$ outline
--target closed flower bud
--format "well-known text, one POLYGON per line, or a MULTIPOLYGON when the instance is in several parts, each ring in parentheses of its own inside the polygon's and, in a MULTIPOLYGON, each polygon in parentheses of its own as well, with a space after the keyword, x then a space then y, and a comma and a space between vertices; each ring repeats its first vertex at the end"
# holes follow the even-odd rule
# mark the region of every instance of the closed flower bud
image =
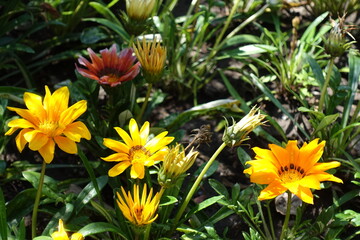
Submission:
POLYGON ((227 126, 224 132, 223 138, 222 139, 227 145, 232 147, 240 145, 242 142, 248 139, 248 134, 252 131, 258 126, 263 124, 264 123, 263 118, 264 120, 265 116, 266 115, 260 114, 259 109, 254 107, 250 111, 247 115, 246 115, 238 122, 237 123, 233 122, 233 125, 229 126, 227 126))
POLYGON ((163 160, 163 164, 159 172, 158 176, 158 180, 160 184, 164 187, 170 187, 176 183, 177 179, 191 167, 195 161, 199 153, 200 152, 194 151, 192 148, 189 153, 186 154, 181 144, 177 144, 176 146, 170 149, 170 150, 163 160))

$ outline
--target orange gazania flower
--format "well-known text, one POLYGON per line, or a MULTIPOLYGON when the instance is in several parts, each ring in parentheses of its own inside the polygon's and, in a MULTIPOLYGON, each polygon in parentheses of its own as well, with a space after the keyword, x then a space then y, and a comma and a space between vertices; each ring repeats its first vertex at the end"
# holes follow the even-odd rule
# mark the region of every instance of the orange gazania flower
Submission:
POLYGON ((81 68, 76 65, 76 69, 82 76, 98 81, 100 84, 109 85, 113 87, 127 81, 134 79, 138 74, 140 70, 140 63, 138 62, 134 65, 136 58, 133 54, 133 50, 131 48, 127 48, 123 50, 117 55, 116 49, 116 45, 114 43, 110 49, 104 49, 100 51, 101 57, 97 56, 94 51, 90 48, 87 49, 92 62, 91 63, 84 57, 80 56, 78 60, 79 64, 84 66, 88 68, 88 69, 81 68))
POLYGON ((340 166, 339 162, 335 161, 324 163, 318 163, 323 153, 325 141, 318 143, 319 139, 315 139, 308 144, 306 142, 299 150, 296 140, 289 141, 285 148, 273 144, 269 144, 270 150, 256 147, 253 149, 256 154, 255 159, 247 162, 251 167, 245 170, 244 173, 250 174, 250 181, 259 184, 269 184, 266 188, 262 190, 258 199, 260 200, 271 199, 283 193, 288 190, 299 197, 303 201, 307 203, 313 204, 313 196, 310 188, 320 190, 320 182, 325 181, 332 181, 342 183, 342 180, 324 171, 340 166))
POLYGON ((8 123, 9 129, 4 135, 12 135, 17 129, 21 129, 15 140, 18 149, 21 153, 26 144, 29 143, 29 148, 34 151, 39 151, 45 162, 49 163, 53 160, 55 147, 55 143, 64 151, 71 154, 77 153, 77 149, 76 142, 80 142, 80 138, 91 139, 91 135, 85 124, 79 121, 74 122, 77 118, 85 112, 87 108, 87 101, 81 100, 68 108, 69 96, 69 91, 67 87, 63 87, 57 90, 52 94, 47 86, 45 86, 46 93, 43 100, 41 96, 28 92, 24 92, 24 102, 28 109, 23 109, 12 107, 8 107, 9 110, 14 111, 23 118, 13 120, 8 123))
POLYGON ((147 194, 147 185, 145 184, 143 188, 142 194, 140 195, 139 185, 134 185, 133 194, 129 193, 131 192, 126 193, 122 186, 121 188, 122 196, 117 192, 117 203, 119 207, 125 218, 129 220, 133 224, 139 226, 146 225, 152 223, 159 216, 156 213, 160 201, 161 195, 157 192, 153 197, 153 190, 151 187, 149 194, 147 194))
POLYGON ((174 137, 166 137, 167 131, 162 132, 153 138, 149 139, 150 124, 146 121, 139 131, 138 125, 134 119, 131 119, 129 125, 130 137, 128 133, 119 127, 115 127, 115 129, 120 136, 124 141, 124 143, 112 139, 104 138, 103 144, 107 147, 117 152, 107 157, 101 158, 105 161, 114 162, 120 162, 110 169, 108 173, 111 178, 122 173, 126 169, 131 165, 131 170, 130 172, 131 178, 144 178, 145 172, 145 166, 151 166, 155 164, 155 161, 162 161, 164 157, 168 152, 168 147, 166 146, 173 141, 174 137))

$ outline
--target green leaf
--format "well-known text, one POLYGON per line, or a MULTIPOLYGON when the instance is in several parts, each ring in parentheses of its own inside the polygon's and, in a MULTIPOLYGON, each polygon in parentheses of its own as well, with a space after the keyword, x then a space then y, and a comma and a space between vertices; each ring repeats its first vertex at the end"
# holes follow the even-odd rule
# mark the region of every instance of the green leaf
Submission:
POLYGON ((320 122, 316 128, 314 132, 314 134, 315 134, 323 129, 327 127, 335 121, 336 121, 336 120, 339 116, 338 112, 337 114, 329 115, 324 117, 320 122))
POLYGON ((66 222, 74 212, 74 205, 70 203, 68 203, 59 210, 59 211, 55 213, 45 228, 42 233, 42 235, 48 235, 50 234, 50 230, 56 228, 56 226, 58 226, 59 219, 61 219, 66 222))
MULTIPOLYGON (((84 206, 92 199, 97 195, 97 192, 94 187, 93 182, 91 182, 81 191, 76 200, 75 205, 76 212, 79 213, 84 206)), ((108 180, 108 177, 106 176, 101 176, 96 179, 96 180, 97 185, 99 186, 99 190, 103 188, 106 184, 108 180)))
POLYGON ((122 233, 121 229, 109 223, 101 222, 94 222, 96 223, 91 223, 85 226, 78 231, 78 233, 81 233, 84 237, 100 233, 108 232, 112 232, 117 234, 126 239, 130 239, 127 237, 126 237, 124 233, 122 233))
POLYGON ((212 205, 217 203, 217 202, 223 198, 224 198, 223 194, 222 196, 215 196, 205 200, 194 207, 190 212, 186 214, 185 219, 188 219, 186 218, 191 217, 191 215, 196 213, 212 205))
POLYGON ((88 28, 85 28, 82 32, 80 38, 81 42, 85 44, 93 44, 105 39, 109 36, 103 32, 102 28, 98 27, 92 27, 88 28))
MULTIPOLYGON (((42 194, 54 200, 59 201, 63 201, 64 197, 64 195, 60 193, 57 187, 58 181, 57 181, 50 177, 46 176, 44 176, 44 181, 42 190, 42 194)), ((36 172, 28 171, 24 171, 22 174, 26 180, 28 180, 33 186, 33 187, 37 189, 39 184, 40 173, 36 172)))
MULTIPOLYGON (((215 173, 219 165, 219 162, 215 160, 208 170, 205 174, 203 178, 206 178, 211 176, 211 175, 215 173)), ((197 169, 193 175, 195 177, 197 177, 200 173, 207 163, 206 161, 205 163, 204 163, 197 169)))
POLYGON ((223 51, 223 55, 218 58, 221 59, 235 57, 242 57, 257 54, 269 52, 273 52, 277 51, 277 48, 273 46, 269 45, 261 44, 251 44, 253 45, 248 45, 240 47, 237 49, 233 50, 223 51))
POLYGON ((121 24, 116 24, 109 20, 101 18, 86 18, 82 20, 85 21, 90 21, 98 23, 103 25, 107 27, 117 33, 124 41, 129 42, 130 38, 130 37, 121 24))
POLYGON ((53 238, 46 236, 39 236, 37 237, 36 237, 32 240, 53 240, 53 238))
POLYGON ((230 38, 225 41, 224 45, 222 45, 222 48, 226 48, 231 46, 236 45, 247 43, 261 43, 260 38, 254 35, 248 34, 239 34, 241 35, 236 35, 230 38))
POLYGON ((0 190, 0 235, 2 239, 7 239, 7 227, 6 210, 5 201, 3 193, 1 187, 0 190))
POLYGON ((32 189, 27 189, 17 194, 13 199, 9 201, 6 207, 7 207, 7 220, 10 221, 16 220, 20 221, 20 219, 21 219, 32 211, 33 206, 36 194, 36 189, 30 188, 32 189))
POLYGON ((315 59, 310 56, 311 55, 307 55, 306 58, 313 72, 315 78, 318 83, 318 84, 321 88, 323 86, 325 81, 324 77, 323 72, 320 66, 315 60, 315 59))
POLYGON ((89 5, 94 8, 97 12, 104 16, 106 19, 112 22, 121 26, 121 24, 117 17, 112 13, 108 6, 105 6, 98 2, 90 2, 89 5))
POLYGON ((219 194, 223 196, 227 199, 229 198, 229 194, 226 188, 223 184, 218 181, 214 179, 209 179, 209 183, 212 188, 219 194))
POLYGON ((178 202, 178 199, 176 197, 172 196, 165 196, 161 198, 161 202, 159 206, 162 207, 160 206, 165 206, 174 204, 178 202))

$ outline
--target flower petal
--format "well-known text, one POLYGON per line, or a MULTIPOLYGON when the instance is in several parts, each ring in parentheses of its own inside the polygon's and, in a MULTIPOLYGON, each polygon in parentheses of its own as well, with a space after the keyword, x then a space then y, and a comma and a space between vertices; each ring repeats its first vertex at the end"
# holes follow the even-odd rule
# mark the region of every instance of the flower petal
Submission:
POLYGON ((138 126, 135 120, 135 119, 132 118, 130 121, 129 126, 129 130, 131 137, 133 141, 133 145, 137 146, 140 145, 141 145, 141 141, 139 131, 138 126))
POLYGON ((67 153, 72 154, 76 154, 78 152, 76 143, 72 140, 68 138, 61 136, 58 136, 54 137, 54 139, 55 143, 59 146, 60 149, 67 153))
POLYGON ((48 86, 45 86, 46 93, 44 99, 44 109, 46 110, 47 114, 47 120, 53 122, 58 121, 61 114, 64 111, 68 108, 69 96, 69 91, 67 87, 62 87, 58 89, 52 94, 51 94, 49 89, 48 86))
POLYGON ((129 157, 128 154, 122 153, 116 153, 111 155, 110 155, 107 157, 102 157, 101 159, 105 161, 112 162, 129 161, 129 157))
MULTIPOLYGON (((46 135, 42 133, 38 132, 38 133, 34 135, 34 136, 29 143, 29 148, 34 151, 36 151, 43 147, 49 140, 49 137, 46 135)), ((34 132, 36 131, 31 131, 34 132)), ((26 136, 28 133, 25 135, 26 136)), ((30 131, 29 133, 31 133, 30 131)), ((26 137, 25 138, 26 140, 26 137)))
POLYGON ((117 164, 108 171, 108 175, 111 177, 114 177, 120 174, 124 171, 131 165, 130 161, 123 161, 117 164))
POLYGON ((281 182, 277 181, 273 181, 272 183, 268 185, 265 189, 262 190, 258 198, 259 200, 263 200, 275 198, 276 196, 280 195, 286 191, 288 189, 282 185, 281 182))
POLYGON ((82 100, 78 102, 71 106, 61 113, 59 122, 64 126, 66 126, 73 122, 75 120, 86 111, 87 107, 87 102, 86 100, 82 100))
POLYGON ((136 178, 143 179, 145 175, 145 168, 143 164, 139 163, 133 163, 132 165, 130 174, 131 178, 136 179, 136 178))
POLYGON ((67 125, 67 127, 63 130, 63 134, 70 139, 76 142, 80 142, 81 138, 86 138, 84 139, 90 140, 91 139, 91 135, 88 129, 84 123, 79 121, 67 125))
POLYGON ((142 126, 140 130, 140 141, 141 141, 140 145, 144 146, 146 144, 149 134, 150 129, 150 125, 148 121, 146 121, 142 126))
POLYGON ((20 153, 22 152, 26 144, 28 143, 24 137, 24 134, 30 131, 33 131, 29 129, 24 129, 20 131, 18 135, 17 135, 15 139, 16 145, 20 153))
POLYGON ((116 130, 119 135, 123 140, 128 147, 130 148, 134 146, 133 142, 131 138, 126 131, 125 131, 121 128, 117 127, 113 128, 116 130))
POLYGON ((49 139, 49 140, 42 148, 38 150, 41 155, 46 163, 48 164, 52 161, 54 157, 55 145, 54 141, 51 139, 49 139))
POLYGON ((128 146, 123 143, 112 139, 106 138, 104 138, 103 143, 106 147, 110 148, 110 149, 120 153, 124 153, 128 154, 130 149, 128 146))
POLYGON ((295 193, 293 193, 297 196, 303 201, 310 204, 313 204, 313 195, 310 189, 305 187, 299 186, 298 191, 295 193))
POLYGON ((35 127, 32 123, 25 119, 13 119, 15 120, 11 120, 8 124, 9 127, 16 128, 35 128, 35 127))

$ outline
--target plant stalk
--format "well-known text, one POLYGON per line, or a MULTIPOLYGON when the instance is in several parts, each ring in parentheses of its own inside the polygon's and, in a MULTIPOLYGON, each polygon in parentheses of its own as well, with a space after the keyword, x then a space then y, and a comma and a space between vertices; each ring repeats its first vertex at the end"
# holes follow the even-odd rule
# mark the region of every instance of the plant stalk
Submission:
POLYGON ((149 83, 147 91, 145 98, 145 100, 141 108, 140 114, 139 114, 137 118, 137 122, 140 123, 142 119, 143 115, 148 104, 149 99, 152 87, 152 85, 153 84, 149 83))
POLYGON ((331 56, 330 60, 325 81, 321 91, 321 94, 319 102, 318 110, 319 112, 323 112, 324 107, 325 97, 327 92, 327 88, 329 84, 333 67, 334 65, 334 58, 332 57, 331 56))
POLYGON ((174 219, 173 227, 172 231, 175 229, 182 215, 191 199, 197 189, 205 174, 213 163, 214 161, 220 153, 226 146, 225 142, 224 144, 223 142, 222 144, 216 151, 209 160, 197 178, 186 197, 181 206, 174 219))
POLYGON ((40 201, 41 196, 42 194, 42 190, 44 179, 46 166, 46 162, 44 160, 42 164, 41 172, 39 180, 39 184, 37 190, 36 196, 33 209, 32 218, 32 238, 33 240, 36 236, 37 219, 38 209, 40 201))
POLYGON ((291 207, 292 193, 288 191, 287 193, 288 195, 287 203, 287 207, 286 214, 284 222, 282 229, 281 235, 280 236, 280 240, 283 240, 286 233, 287 233, 289 220, 290 217, 291 207))

